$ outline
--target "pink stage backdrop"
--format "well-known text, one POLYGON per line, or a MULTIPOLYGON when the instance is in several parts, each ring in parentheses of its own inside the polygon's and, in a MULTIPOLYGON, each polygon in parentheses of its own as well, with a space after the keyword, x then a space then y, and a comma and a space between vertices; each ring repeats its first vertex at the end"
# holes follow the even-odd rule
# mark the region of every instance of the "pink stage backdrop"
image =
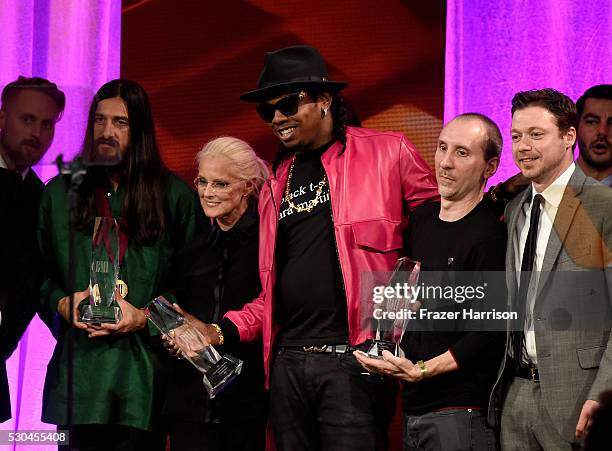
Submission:
MULTIPOLYGON (((66 160, 70 159, 77 152, 83 137, 88 108, 94 94, 100 85, 119 76, 121 17, 121 1, 114 0, 1 0, 0 5, 0 27, 3 39, 0 54, 0 89, 20 75, 44 77, 56 83, 66 93, 67 101, 66 110, 62 119, 57 125, 54 143, 42 162, 34 169, 45 182, 57 173, 53 162, 58 154, 63 153, 66 160)), ((55 343, 49 332, 36 317, 7 364, 12 403, 12 419, 0 425, 0 430, 52 429, 52 425, 40 423, 42 391, 46 368, 55 343)), ((32 449, 27 444, 13 448, 21 450, 32 449)), ((57 449, 53 447, 36 446, 36 450, 57 449)))
POLYGON ((504 139, 504 152, 500 169, 492 182, 506 178, 517 172, 511 156, 510 134, 511 120, 510 109, 512 97, 517 91, 550 87, 560 90, 575 100, 591 85, 611 82, 612 63, 612 3, 608 0, 595 0, 587 2, 571 0, 501 0, 494 2, 487 0, 448 0, 447 8, 445 99, 445 123, 459 113, 478 112, 488 115, 500 126, 504 139))

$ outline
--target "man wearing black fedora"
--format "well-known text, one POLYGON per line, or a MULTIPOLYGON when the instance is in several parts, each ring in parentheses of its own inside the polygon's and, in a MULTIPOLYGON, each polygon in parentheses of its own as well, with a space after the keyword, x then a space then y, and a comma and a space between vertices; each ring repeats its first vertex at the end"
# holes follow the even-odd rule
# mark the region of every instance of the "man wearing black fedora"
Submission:
POLYGON ((348 83, 329 80, 325 64, 317 49, 302 44, 267 53, 257 89, 243 94, 239 99, 257 104, 256 111, 281 143, 281 149, 273 164, 273 173, 260 194, 260 244, 259 267, 263 290, 260 296, 239 311, 228 312, 219 325, 211 325, 204 331, 212 343, 251 340, 263 336, 266 379, 271 391, 271 422, 277 448, 281 450, 375 450, 384 447, 388 413, 385 403, 385 382, 378 376, 366 374, 351 353, 374 336, 370 326, 372 297, 361 291, 362 278, 371 271, 392 271, 402 247, 402 230, 410 211, 421 203, 438 197, 436 183, 429 168, 411 143, 401 134, 348 126, 349 115, 340 92, 348 83))

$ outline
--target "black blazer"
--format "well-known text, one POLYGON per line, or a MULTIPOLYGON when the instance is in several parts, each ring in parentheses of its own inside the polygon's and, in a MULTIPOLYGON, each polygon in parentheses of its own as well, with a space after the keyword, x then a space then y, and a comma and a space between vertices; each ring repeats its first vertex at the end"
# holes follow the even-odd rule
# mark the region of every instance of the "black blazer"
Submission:
POLYGON ((0 422, 10 418, 10 405, 5 362, 12 353, 36 311, 37 299, 40 277, 39 255, 36 234, 37 217, 40 198, 44 185, 31 169, 23 181, 17 173, 0 168, 0 239, 2 243, 0 247, 0 310, 2 314, 2 320, 0 324, 0 422))
MULTIPOLYGON (((174 293, 181 308, 207 323, 218 323, 227 311, 238 310, 260 294, 261 288, 258 267, 259 218, 256 211, 252 209, 245 213, 229 231, 223 233, 215 223, 210 232, 196 238, 179 253, 175 267, 177 286, 174 293)), ((219 346, 220 353, 228 353, 244 361, 242 373, 223 391, 212 400, 209 399, 203 386, 200 373, 186 361, 169 358, 173 372, 167 392, 163 412, 164 416, 179 421, 210 423, 263 419, 267 418, 267 395, 264 389, 263 356, 262 342, 258 341, 219 346)))

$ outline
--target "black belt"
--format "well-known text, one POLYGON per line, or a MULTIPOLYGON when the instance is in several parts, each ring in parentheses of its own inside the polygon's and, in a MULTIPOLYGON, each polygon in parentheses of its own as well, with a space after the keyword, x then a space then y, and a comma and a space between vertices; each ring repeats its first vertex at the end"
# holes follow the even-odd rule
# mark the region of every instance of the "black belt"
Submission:
POLYGON ((534 365, 522 365, 517 368, 516 376, 521 378, 530 380, 533 382, 540 382, 538 367, 534 365))
POLYGON ((299 351, 307 353, 331 353, 338 354, 351 353, 362 348, 359 346, 351 346, 344 344, 339 345, 330 345, 308 346, 281 346, 277 349, 282 350, 288 350, 299 351))

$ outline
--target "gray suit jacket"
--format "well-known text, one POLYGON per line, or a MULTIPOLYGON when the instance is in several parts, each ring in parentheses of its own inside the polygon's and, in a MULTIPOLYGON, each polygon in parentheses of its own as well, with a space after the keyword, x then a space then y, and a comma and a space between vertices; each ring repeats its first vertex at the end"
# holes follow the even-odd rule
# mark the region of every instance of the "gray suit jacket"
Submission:
MULTIPOLYGON (((612 389, 612 346, 610 334, 612 311, 612 190, 587 176, 576 166, 559 206, 547 245, 537 288, 533 314, 540 381, 544 404, 559 433, 568 441, 574 441, 575 429, 581 409, 586 399, 596 400, 603 391, 612 389)), ((507 206, 508 241, 506 261, 509 309, 516 310, 517 283, 514 244, 517 239, 516 228, 522 206, 531 194, 530 186, 507 206)), ((502 363, 489 406, 489 421, 494 424, 495 410, 503 400, 504 381, 512 372, 507 356, 502 363)), ((512 346, 508 326, 507 351, 512 346)))

